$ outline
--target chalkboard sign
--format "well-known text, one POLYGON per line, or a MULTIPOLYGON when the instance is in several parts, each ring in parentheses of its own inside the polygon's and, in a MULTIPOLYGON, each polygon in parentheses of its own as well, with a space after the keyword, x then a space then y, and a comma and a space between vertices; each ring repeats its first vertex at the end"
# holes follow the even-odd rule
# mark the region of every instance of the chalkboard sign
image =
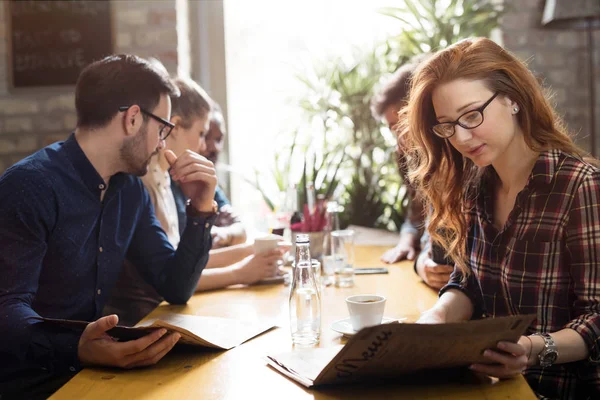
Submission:
POLYGON ((106 0, 35 1, 31 0, 9 0, 8 5, 10 49, 10 63, 12 75, 12 84, 13 88, 65 85, 75 84, 81 70, 90 63, 112 53, 113 49, 111 12, 110 1, 106 0))

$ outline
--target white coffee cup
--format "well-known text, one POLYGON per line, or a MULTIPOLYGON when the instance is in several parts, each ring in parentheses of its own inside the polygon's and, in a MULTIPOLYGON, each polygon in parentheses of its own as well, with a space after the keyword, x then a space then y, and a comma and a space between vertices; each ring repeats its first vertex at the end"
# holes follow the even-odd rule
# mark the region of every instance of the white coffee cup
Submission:
POLYGON ((278 247, 278 243, 282 241, 283 237, 278 235, 271 234, 264 236, 254 239, 254 250, 255 254, 258 254, 266 252, 270 250, 276 249, 278 247))
POLYGON ((358 331, 363 328, 381 324, 384 312, 386 298, 379 295, 354 295, 346 298, 346 302, 350 316, 351 323, 354 330, 358 331))

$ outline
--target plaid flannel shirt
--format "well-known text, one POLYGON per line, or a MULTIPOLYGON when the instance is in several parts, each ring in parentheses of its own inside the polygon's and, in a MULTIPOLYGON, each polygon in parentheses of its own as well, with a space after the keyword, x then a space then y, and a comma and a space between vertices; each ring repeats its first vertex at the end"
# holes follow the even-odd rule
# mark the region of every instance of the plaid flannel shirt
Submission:
POLYGON ((600 169, 558 150, 553 150, 540 154, 527 184, 519 194, 503 229, 499 231, 493 224, 493 190, 496 175, 489 170, 482 180, 479 193, 468 208, 469 233, 467 244, 467 264, 472 273, 465 284, 461 284, 461 274, 456 270, 449 283, 440 293, 452 288, 461 290, 470 297, 474 306, 473 318, 526 314, 533 314, 537 316, 527 333, 544 332, 551 333, 566 328, 573 329, 581 335, 589 349, 589 358, 580 362, 557 364, 547 368, 535 366, 525 370, 524 375, 535 392, 541 397, 568 399, 599 398, 600 389, 600 268, 600 169))

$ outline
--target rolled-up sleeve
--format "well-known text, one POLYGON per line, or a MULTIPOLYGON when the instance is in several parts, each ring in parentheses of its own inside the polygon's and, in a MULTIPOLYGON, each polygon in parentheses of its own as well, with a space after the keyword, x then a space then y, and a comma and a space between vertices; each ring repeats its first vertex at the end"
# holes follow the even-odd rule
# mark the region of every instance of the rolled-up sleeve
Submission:
POLYGON ((407 190, 408 204, 406 210, 406 217, 401 227, 400 232, 414 234, 417 238, 422 236, 425 226, 425 220, 423 202, 416 198, 416 193, 410 184, 407 184, 407 190))
POLYGON ((463 274, 459 269, 455 268, 447 285, 442 288, 439 293, 440 298, 445 292, 451 289, 457 290, 465 294, 471 301, 473 305, 473 313, 470 319, 480 319, 485 317, 485 302, 484 304, 481 288, 476 276, 471 272, 466 280, 463 283, 463 274))
POLYGON ((600 210, 600 175, 597 171, 586 177, 580 185, 573 199, 569 213, 569 218, 566 229, 566 247, 575 298, 572 307, 572 315, 577 316, 563 327, 575 330, 582 336, 589 349, 589 361, 600 364, 600 348, 599 344, 600 332, 600 210))

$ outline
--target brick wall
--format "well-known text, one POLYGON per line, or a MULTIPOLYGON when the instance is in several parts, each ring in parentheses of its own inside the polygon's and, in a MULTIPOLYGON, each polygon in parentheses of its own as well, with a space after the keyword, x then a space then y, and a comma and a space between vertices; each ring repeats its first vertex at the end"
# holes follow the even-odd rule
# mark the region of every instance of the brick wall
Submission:
MULTIPOLYGON (((76 122, 74 107, 74 86, 69 86, 56 89, 43 88, 30 90, 10 90, 7 66, 8 38, 5 4, 0 4, 0 80, 0 173, 17 161, 46 145, 57 140, 63 140, 74 129, 76 122)), ((115 49, 115 53, 132 53, 145 57, 153 56, 159 58, 173 75, 177 72, 178 61, 175 0, 140 0, 128 1, 112 0, 112 9, 115 49)))
MULTIPOLYGON (((575 136, 576 142, 590 152, 590 105, 588 65, 589 55, 586 32, 549 29, 542 27, 541 22, 545 0, 504 0, 509 10, 502 23, 504 46, 521 58, 529 61, 529 67, 544 79, 545 85, 551 88, 554 95, 553 101, 557 110, 563 117, 569 129, 575 136)), ((594 47, 596 86, 596 157, 600 156, 600 30, 595 30, 594 35, 594 47)))

